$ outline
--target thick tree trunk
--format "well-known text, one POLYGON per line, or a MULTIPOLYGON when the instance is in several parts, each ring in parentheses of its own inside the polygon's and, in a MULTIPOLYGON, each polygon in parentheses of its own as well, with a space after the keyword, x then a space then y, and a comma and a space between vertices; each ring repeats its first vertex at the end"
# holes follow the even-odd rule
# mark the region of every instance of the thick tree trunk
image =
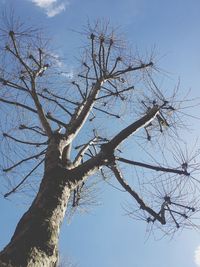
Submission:
POLYGON ((70 195, 70 187, 67 182, 66 171, 64 175, 63 169, 59 164, 61 157, 63 148, 60 144, 60 142, 54 142, 49 146, 46 158, 45 167, 45 173, 37 195, 30 208, 22 217, 17 226, 14 234, 10 242, 0 254, 0 266, 27 267, 52 267, 56 266, 58 259, 58 243, 60 227, 63 220, 70 195))

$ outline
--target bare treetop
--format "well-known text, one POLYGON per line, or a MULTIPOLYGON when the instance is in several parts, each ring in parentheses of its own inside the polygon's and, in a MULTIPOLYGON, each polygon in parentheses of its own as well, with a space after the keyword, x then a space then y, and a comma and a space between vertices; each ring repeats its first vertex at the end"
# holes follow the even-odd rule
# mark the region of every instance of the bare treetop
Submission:
POLYGON ((24 30, 24 26, 18 23, 14 23, 9 29, 1 29, 1 56, 0 77, 1 87, 0 94, 1 110, 4 115, 1 119, 2 141, 2 170, 6 178, 7 190, 3 197, 8 197, 21 190, 32 194, 35 183, 40 181, 34 177, 38 171, 42 171, 42 164, 48 174, 58 165, 66 174, 70 172, 71 178, 66 182, 70 184, 72 207, 77 207, 80 203, 88 184, 88 178, 99 172, 103 181, 107 182, 107 176, 112 175, 122 188, 134 200, 126 207, 130 216, 140 218, 153 225, 166 225, 170 231, 185 226, 193 225, 189 218, 198 211, 199 182, 198 177, 199 166, 197 159, 199 153, 195 153, 190 157, 181 151, 179 127, 183 127, 181 105, 186 103, 182 100, 176 98, 177 92, 173 90, 165 96, 154 79, 155 66, 152 58, 144 60, 138 56, 129 56, 124 42, 117 37, 117 33, 107 24, 100 23, 87 28, 86 36, 87 44, 82 52, 79 71, 75 71, 71 77, 67 77, 61 68, 60 61, 57 56, 48 46, 48 41, 42 38, 40 33, 30 28, 24 30), (140 161, 141 155, 138 151, 137 140, 142 140, 141 144, 144 154, 144 160, 140 161), (163 147, 159 146, 159 142, 168 133, 170 137, 163 147), (150 145, 156 139, 155 147, 158 152, 154 155, 150 145), (145 161, 147 153, 153 158, 150 162, 145 161), (134 170, 133 185, 129 176, 134 170), (124 171, 124 166, 129 166, 131 171, 124 171), (174 152, 169 155, 170 148, 174 152), (55 151, 55 144, 59 145, 55 151), (142 138, 136 139, 139 134, 142 138))

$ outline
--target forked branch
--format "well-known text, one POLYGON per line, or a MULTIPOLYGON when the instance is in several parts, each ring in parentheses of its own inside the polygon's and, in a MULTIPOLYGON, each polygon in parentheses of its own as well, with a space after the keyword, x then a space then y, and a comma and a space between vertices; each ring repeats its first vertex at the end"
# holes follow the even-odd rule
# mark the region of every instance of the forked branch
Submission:
POLYGON ((75 159, 73 163, 74 167, 76 167, 80 164, 82 160, 84 155, 90 146, 94 143, 97 138, 95 136, 94 138, 90 140, 87 144, 83 145, 83 146, 80 150, 75 159))

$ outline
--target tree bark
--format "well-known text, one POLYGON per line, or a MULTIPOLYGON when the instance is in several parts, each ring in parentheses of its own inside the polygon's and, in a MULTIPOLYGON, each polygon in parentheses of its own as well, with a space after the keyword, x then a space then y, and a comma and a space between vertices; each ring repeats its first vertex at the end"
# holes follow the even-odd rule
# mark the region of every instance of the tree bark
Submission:
MULTIPOLYGON (((58 261, 58 244, 60 227, 64 217, 71 190, 75 189, 78 185, 101 168, 104 165, 111 164, 115 161, 114 151, 119 144, 123 142, 126 138, 151 121, 159 111, 159 106, 154 106, 151 110, 140 119, 126 127, 107 143, 102 145, 99 153, 78 166, 71 166, 70 157, 70 145, 71 135, 67 137, 55 131, 49 139, 47 151, 45 156, 44 175, 37 195, 30 208, 22 217, 17 226, 14 234, 10 242, 0 254, 0 264, 6 263, 5 267, 17 267, 55 267, 58 261)), ((137 201, 136 193, 134 197, 137 201)))
POLYGON ((0 262, 1 266, 10 267, 56 267, 58 260, 58 243, 60 227, 64 217, 71 190, 66 173, 60 165, 63 148, 63 144, 65 140, 54 139, 49 143, 45 161, 45 172, 37 195, 29 209, 22 217, 17 226, 13 236, 10 242, 0 254, 0 262))

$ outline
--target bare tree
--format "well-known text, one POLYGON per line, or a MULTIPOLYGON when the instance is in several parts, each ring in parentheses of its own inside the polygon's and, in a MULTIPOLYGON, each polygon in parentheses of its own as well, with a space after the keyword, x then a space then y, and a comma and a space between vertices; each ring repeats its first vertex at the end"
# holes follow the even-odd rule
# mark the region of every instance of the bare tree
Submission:
POLYGON ((192 157, 180 151, 178 129, 182 124, 181 101, 176 100, 176 90, 163 94, 154 81, 153 74, 156 69, 152 59, 145 60, 138 56, 130 56, 124 43, 106 23, 99 23, 93 27, 89 25, 86 32, 87 40, 81 59, 79 71, 70 76, 63 71, 57 55, 48 48, 48 40, 40 38, 40 33, 30 28, 25 28, 18 20, 14 20, 1 30, 1 62, 0 77, 1 87, 0 94, 1 110, 5 113, 1 119, 2 139, 2 170, 6 178, 8 188, 3 197, 7 198, 20 191, 35 196, 30 207, 20 220, 10 242, 0 254, 0 259, 5 266, 21 267, 30 266, 56 266, 58 259, 58 243, 60 228, 69 202, 74 208, 80 205, 89 183, 94 180, 96 173, 100 174, 103 182, 110 182, 107 177, 112 175, 125 192, 134 200, 128 215, 143 219, 151 226, 160 225, 171 231, 192 223, 189 218, 197 211, 197 201, 194 197, 198 187, 198 181, 194 175, 198 172, 197 153, 192 157), (136 160, 138 142, 140 147, 149 147, 143 157, 143 161, 136 160), (133 183, 126 176, 131 173, 123 171, 125 165, 132 167, 136 170, 133 183), (174 137, 175 143, 171 157, 165 148, 169 148, 174 137), (152 153, 151 144, 158 149, 154 157, 152 153), (166 159, 169 155, 172 166, 170 167, 166 159), (151 162, 147 162, 146 154, 151 156, 151 162), (165 145, 159 144, 161 139, 165 139, 165 145))

